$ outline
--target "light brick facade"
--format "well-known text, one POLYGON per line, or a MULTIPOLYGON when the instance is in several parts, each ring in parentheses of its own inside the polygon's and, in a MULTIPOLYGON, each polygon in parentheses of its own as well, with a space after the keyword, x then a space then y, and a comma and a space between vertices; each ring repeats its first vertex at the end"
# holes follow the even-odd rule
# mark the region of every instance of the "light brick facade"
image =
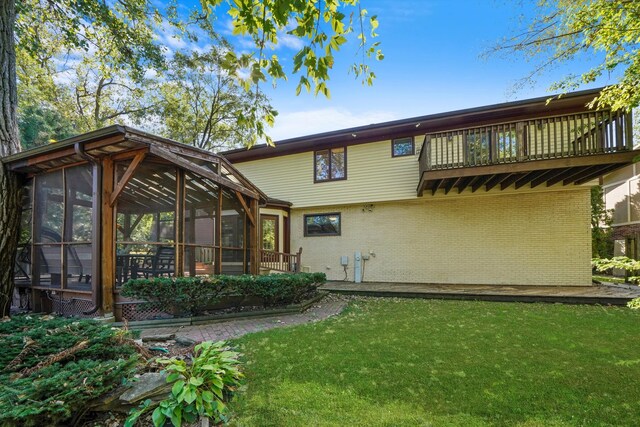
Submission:
POLYGON ((591 281, 590 187, 576 187, 567 191, 566 186, 562 191, 486 194, 468 197, 423 198, 398 202, 376 202, 371 211, 363 208, 363 204, 337 205, 291 210, 291 248, 304 247, 302 266, 312 271, 326 272, 329 280, 342 280, 346 275, 340 263, 340 255, 350 256, 346 280, 353 281, 353 251, 360 251, 364 254, 373 253, 365 265, 364 281, 467 284, 542 285, 589 285, 591 281), (342 232, 340 236, 303 237, 303 214, 341 212, 342 232))

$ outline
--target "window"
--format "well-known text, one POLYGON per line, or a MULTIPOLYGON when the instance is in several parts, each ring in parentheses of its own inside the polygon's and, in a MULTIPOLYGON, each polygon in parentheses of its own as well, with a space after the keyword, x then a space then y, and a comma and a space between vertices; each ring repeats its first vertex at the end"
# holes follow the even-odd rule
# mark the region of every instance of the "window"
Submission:
POLYGON ((329 213, 327 214, 314 214, 304 215, 304 236, 339 236, 341 233, 341 213, 329 213))
POLYGON ((278 227, 279 217, 276 215, 261 215, 262 244, 262 249, 270 251, 279 251, 279 231, 278 227))
POLYGON ((315 152, 314 159, 314 182, 320 182, 346 179, 346 147, 341 147, 339 148, 335 148, 317 151, 315 152))
POLYGON ((404 138, 396 139, 392 140, 392 157, 396 157, 409 156, 414 155, 415 149, 414 141, 413 137, 408 137, 404 138))

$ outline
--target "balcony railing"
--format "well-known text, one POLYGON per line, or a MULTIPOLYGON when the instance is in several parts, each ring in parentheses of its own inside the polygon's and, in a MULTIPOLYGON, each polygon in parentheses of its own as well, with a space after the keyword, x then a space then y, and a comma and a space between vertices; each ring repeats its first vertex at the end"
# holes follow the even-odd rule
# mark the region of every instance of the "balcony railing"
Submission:
POLYGON ((489 125, 480 127, 460 129, 426 134, 420 155, 420 174, 426 171, 506 164, 539 160, 574 157, 616 152, 633 149, 631 113, 604 111, 594 111, 578 114, 565 115, 489 125))
POLYGON ((301 257, 302 249, 300 247, 298 252, 294 254, 265 250, 260 250, 260 268, 273 271, 288 272, 297 273, 301 271, 301 257))

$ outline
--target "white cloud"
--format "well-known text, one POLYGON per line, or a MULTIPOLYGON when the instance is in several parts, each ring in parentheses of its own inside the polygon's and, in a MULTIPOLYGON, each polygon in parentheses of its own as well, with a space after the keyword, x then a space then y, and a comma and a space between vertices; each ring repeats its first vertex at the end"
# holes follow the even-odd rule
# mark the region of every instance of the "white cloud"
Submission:
POLYGON ((283 113, 277 116, 274 127, 266 132, 276 141, 319 133, 389 121, 397 119, 396 114, 386 111, 371 111, 359 113, 354 113, 346 109, 338 108, 324 108, 322 109, 283 113))
POLYGON ((288 34, 284 33, 280 33, 278 36, 278 43, 277 47, 281 47, 288 48, 296 50, 300 50, 305 44, 303 40, 295 36, 288 34))

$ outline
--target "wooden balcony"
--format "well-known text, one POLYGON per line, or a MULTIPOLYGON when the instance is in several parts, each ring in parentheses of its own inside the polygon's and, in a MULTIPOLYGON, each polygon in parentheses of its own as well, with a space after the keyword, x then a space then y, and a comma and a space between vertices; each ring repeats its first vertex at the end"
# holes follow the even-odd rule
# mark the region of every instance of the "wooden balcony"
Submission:
POLYGON ((560 183, 564 185, 582 184, 631 163, 640 152, 633 150, 631 113, 604 111, 591 111, 583 113, 571 114, 492 124, 480 127, 457 129, 426 134, 419 158, 420 179, 417 189, 418 196, 429 190, 433 196, 440 190, 446 194, 455 188, 459 194, 469 187, 473 193, 484 186, 486 191, 499 187, 502 191, 514 185, 516 189, 526 186, 533 188, 543 184, 550 186, 560 183))

